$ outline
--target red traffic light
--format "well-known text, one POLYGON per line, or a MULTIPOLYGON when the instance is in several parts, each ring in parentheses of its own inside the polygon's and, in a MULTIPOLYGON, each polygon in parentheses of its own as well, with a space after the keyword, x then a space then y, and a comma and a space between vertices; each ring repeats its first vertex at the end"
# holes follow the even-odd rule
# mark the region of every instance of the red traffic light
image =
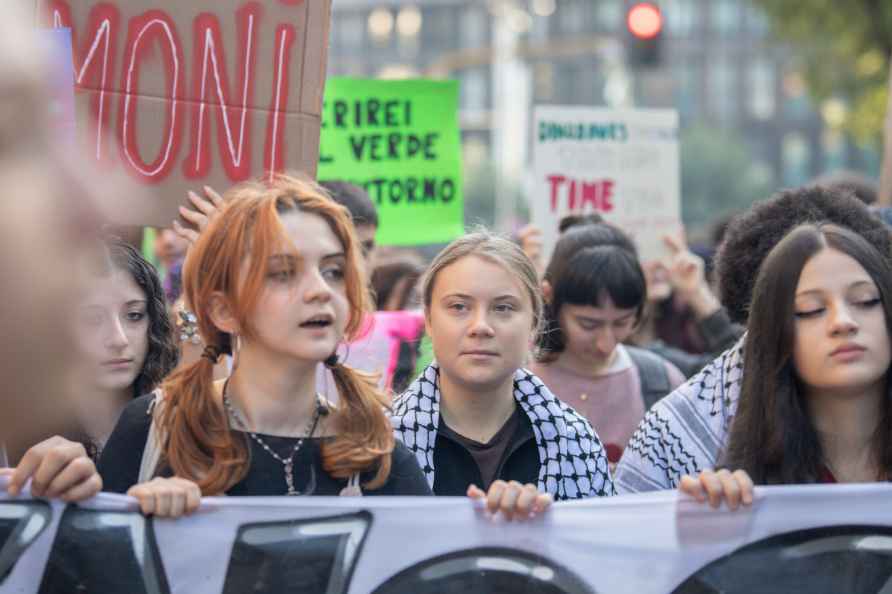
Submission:
POLYGON ((660 33, 663 23, 662 15, 658 7, 651 3, 644 2, 638 3, 631 7, 627 15, 627 26, 632 35, 638 38, 645 39, 650 39, 655 37, 660 33))

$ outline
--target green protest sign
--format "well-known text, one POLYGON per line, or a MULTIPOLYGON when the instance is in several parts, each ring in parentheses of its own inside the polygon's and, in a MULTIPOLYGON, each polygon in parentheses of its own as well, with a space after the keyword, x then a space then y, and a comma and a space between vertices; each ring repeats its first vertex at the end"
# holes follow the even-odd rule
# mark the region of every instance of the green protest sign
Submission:
POLYGON ((463 234, 463 204, 460 139, 457 117, 458 99, 458 83, 454 81, 404 80, 393 81, 345 78, 328 78, 326 85, 323 107, 318 180, 344 180, 364 187, 377 207, 379 216, 378 243, 384 245, 415 245, 447 242, 463 234))

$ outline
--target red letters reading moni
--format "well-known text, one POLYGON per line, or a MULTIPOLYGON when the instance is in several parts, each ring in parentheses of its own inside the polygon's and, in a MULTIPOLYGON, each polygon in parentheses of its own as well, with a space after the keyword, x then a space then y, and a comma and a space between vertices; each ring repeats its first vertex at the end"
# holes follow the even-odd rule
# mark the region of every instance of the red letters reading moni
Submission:
POLYGON ((547 176, 550 189, 550 204, 551 212, 558 212, 564 203, 570 212, 586 209, 587 205, 597 212, 610 213, 614 208, 613 199, 614 181, 610 179, 592 180, 575 179, 563 175, 553 174, 547 176))
MULTIPOLYGON (((202 3, 185 22, 181 5, 167 12, 165 1, 91 2, 87 0, 39 0, 45 26, 71 28, 74 44, 74 66, 77 94, 89 93, 89 142, 96 159, 108 166, 119 160, 127 170, 146 183, 160 183, 178 170, 182 180, 205 180, 214 175, 234 183, 265 171, 294 166, 286 157, 288 126, 318 116, 318 111, 302 112, 307 103, 294 90, 302 81, 290 79, 319 68, 319 64, 308 64, 305 55, 304 27, 323 29, 307 15, 328 14, 295 0, 267 4, 255 0, 202 3), (114 148, 107 146, 112 132, 119 142, 120 159, 113 159, 114 148)), ((311 53, 321 61, 321 74, 314 75, 320 86, 324 81, 324 44, 311 53)), ((310 137, 305 130, 289 131, 303 142, 310 137)), ((310 168, 315 172, 315 155, 310 168)))

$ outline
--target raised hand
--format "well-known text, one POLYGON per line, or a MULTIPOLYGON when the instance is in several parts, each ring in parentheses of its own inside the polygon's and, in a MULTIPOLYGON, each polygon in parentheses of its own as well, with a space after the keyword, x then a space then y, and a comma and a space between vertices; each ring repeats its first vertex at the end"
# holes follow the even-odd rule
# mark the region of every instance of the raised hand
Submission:
POLYGON ((663 242, 669 252, 669 257, 665 260, 664 265, 668 273, 668 278, 674 290, 695 312, 701 319, 710 315, 721 307, 719 301, 713 294, 705 275, 705 265, 703 259, 689 250, 683 232, 677 236, 663 236, 663 242))
POLYGON ((189 241, 190 245, 196 241, 201 233, 223 208, 224 200, 218 193, 208 186, 203 186, 204 198, 192 191, 188 191, 188 197, 194 208, 193 210, 183 205, 179 207, 180 215, 195 227, 189 228, 183 225, 177 220, 173 220, 173 230, 181 237, 189 241))

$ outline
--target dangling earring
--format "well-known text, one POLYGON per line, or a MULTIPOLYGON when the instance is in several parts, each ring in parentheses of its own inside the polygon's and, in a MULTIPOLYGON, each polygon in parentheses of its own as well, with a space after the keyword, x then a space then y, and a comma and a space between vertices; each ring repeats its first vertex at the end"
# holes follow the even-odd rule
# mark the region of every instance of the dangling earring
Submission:
POLYGON ((233 334, 231 343, 232 349, 232 361, 231 372, 234 372, 238 365, 239 359, 239 355, 241 348, 241 339, 239 334, 233 334))

